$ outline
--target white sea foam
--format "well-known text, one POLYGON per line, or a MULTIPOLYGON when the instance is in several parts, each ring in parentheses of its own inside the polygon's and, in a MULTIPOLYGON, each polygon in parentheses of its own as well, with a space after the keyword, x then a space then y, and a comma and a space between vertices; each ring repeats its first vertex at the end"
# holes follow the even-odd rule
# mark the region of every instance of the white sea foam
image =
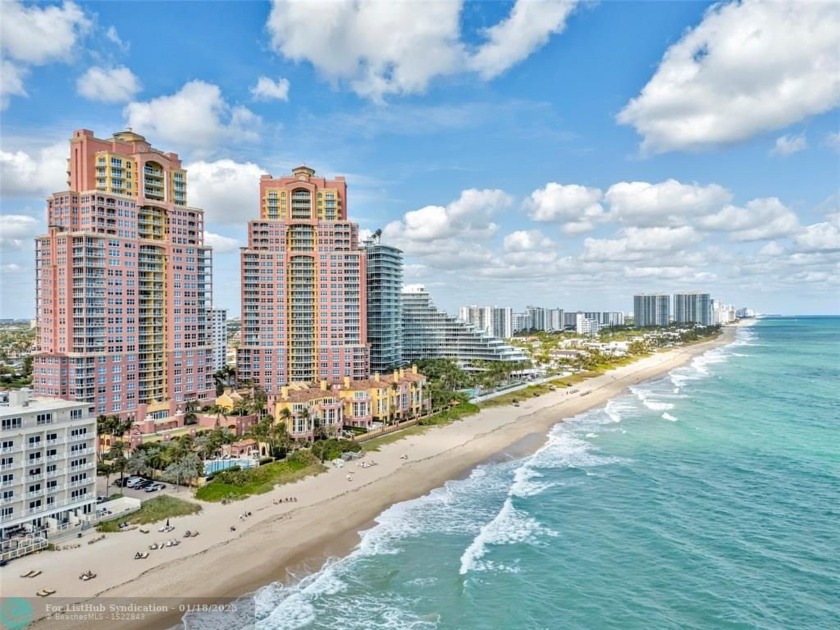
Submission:
POLYGON ((670 414, 666 412, 660 416, 664 419, 669 421, 676 422, 678 419, 670 414))
POLYGON ((651 390, 638 387, 630 387, 630 389, 634 394, 646 408, 655 411, 666 411, 674 408, 674 404, 653 399, 657 394, 651 390))
POLYGON ((542 526, 536 519, 517 509, 513 506, 512 497, 508 497, 494 519, 485 524, 462 555, 461 559, 460 574, 464 575, 471 571, 487 570, 491 566, 480 562, 487 551, 488 545, 507 545, 536 540, 536 537, 543 535, 553 536, 558 535, 551 530, 542 526))

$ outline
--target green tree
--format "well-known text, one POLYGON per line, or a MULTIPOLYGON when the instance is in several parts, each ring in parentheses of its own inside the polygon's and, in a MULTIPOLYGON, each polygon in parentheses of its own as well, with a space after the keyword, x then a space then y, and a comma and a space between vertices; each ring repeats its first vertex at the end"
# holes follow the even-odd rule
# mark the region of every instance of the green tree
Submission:
POLYGON ((197 413, 196 412, 199 406, 198 402, 195 400, 190 400, 185 403, 184 412, 184 425, 194 425, 198 423, 197 413))
POLYGON ((148 462, 148 451, 140 449, 136 449, 128 458, 125 468, 129 475, 149 475, 151 468, 148 462))
POLYGON ((106 478, 106 489, 105 494, 109 496, 110 480, 111 476, 115 473, 115 468, 112 462, 108 461, 100 461, 97 465, 97 474, 106 478))

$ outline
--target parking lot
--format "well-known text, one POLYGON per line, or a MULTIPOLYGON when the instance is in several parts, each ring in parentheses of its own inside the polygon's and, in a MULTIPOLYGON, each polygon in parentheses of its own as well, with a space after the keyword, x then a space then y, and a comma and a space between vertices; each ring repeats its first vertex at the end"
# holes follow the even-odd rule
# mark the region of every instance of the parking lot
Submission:
POLYGON ((153 498, 162 494, 170 494, 174 493, 176 487, 164 482, 154 482, 163 484, 164 488, 158 490, 153 492, 146 492, 145 489, 141 489, 126 487, 120 487, 114 482, 118 480, 112 478, 106 494, 105 478, 101 477, 97 477, 97 497, 108 496, 118 494, 139 499, 143 501, 153 498))

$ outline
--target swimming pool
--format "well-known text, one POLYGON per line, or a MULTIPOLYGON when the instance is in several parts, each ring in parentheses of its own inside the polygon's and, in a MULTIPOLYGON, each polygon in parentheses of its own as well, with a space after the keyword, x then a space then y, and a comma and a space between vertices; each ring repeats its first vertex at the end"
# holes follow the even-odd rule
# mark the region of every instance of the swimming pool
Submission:
POLYGON ((241 468, 248 468, 256 466, 254 460, 242 458, 242 459, 237 458, 235 459, 209 460, 205 460, 204 467, 205 475, 210 474, 214 474, 220 471, 233 467, 238 466, 241 468))

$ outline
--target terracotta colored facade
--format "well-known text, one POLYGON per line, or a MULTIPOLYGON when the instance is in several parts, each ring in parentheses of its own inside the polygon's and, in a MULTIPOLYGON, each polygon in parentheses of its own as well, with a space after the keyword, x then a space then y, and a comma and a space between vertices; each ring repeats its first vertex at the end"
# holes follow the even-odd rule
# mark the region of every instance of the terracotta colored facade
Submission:
POLYGON ((348 377, 340 384, 329 385, 326 381, 322 381, 319 388, 300 385, 283 387, 275 405, 275 417, 277 421, 285 423, 289 434, 295 439, 313 439, 317 426, 323 427, 328 435, 335 435, 345 426, 361 427, 369 429, 375 421, 384 422, 404 420, 421 415, 429 410, 429 400, 426 388, 426 377, 418 373, 415 365, 408 370, 401 369, 385 375, 375 374, 371 378, 353 381, 348 377))
POLYGON ((47 212, 48 234, 36 238, 36 298, 38 350, 34 358, 33 386, 39 395, 91 402, 99 414, 116 414, 143 420, 151 405, 164 405, 169 415, 189 400, 209 400, 214 394, 211 347, 206 325, 212 297, 212 250, 204 244, 204 211, 187 206, 186 173, 177 154, 155 150, 143 137, 130 131, 120 132, 108 139, 97 139, 90 130, 78 130, 71 137, 67 190, 49 196, 47 212))
POLYGON ((237 376, 239 381, 261 386, 274 400, 288 383, 341 382, 346 377, 357 381, 369 375, 369 350, 367 345, 366 314, 365 254, 359 247, 358 226, 347 219, 347 186, 343 176, 332 180, 316 177, 312 169, 302 166, 293 170, 292 175, 278 178, 263 176, 260 182, 260 220, 248 222, 248 245, 241 253, 242 276, 241 293, 242 312, 240 345, 237 351, 237 376))

